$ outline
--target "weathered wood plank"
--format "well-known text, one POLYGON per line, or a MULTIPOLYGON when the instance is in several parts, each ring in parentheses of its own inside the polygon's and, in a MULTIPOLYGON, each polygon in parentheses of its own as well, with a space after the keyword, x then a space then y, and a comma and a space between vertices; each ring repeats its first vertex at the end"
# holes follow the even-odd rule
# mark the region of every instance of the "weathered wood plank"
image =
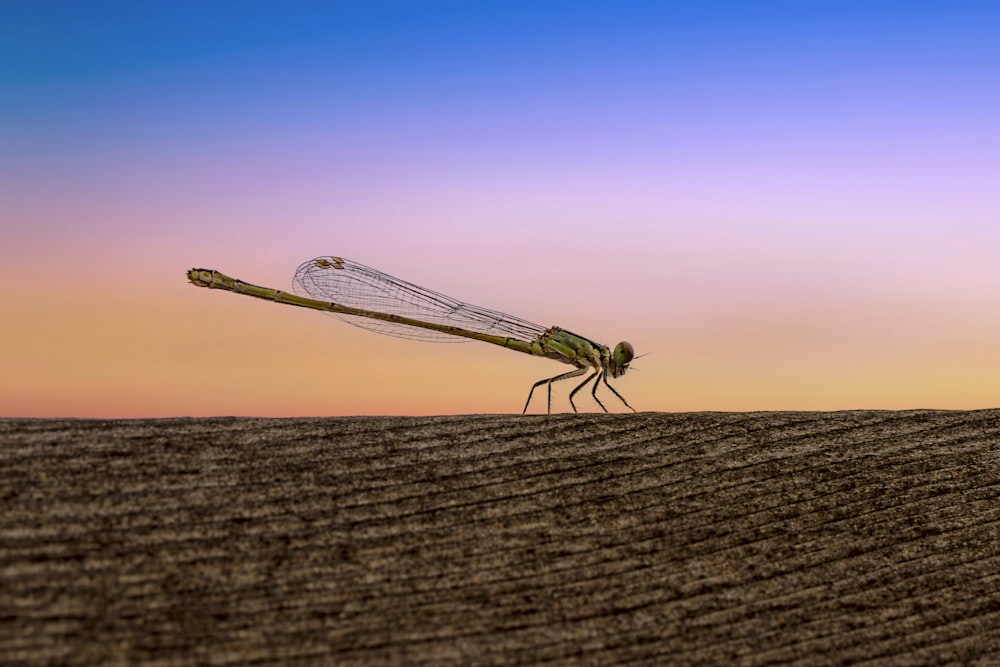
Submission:
POLYGON ((0 420, 0 663, 139 664, 333 661, 337 664, 737 664, 882 662, 914 665, 1000 661, 1000 410, 964 412, 735 413, 314 419, 0 420))

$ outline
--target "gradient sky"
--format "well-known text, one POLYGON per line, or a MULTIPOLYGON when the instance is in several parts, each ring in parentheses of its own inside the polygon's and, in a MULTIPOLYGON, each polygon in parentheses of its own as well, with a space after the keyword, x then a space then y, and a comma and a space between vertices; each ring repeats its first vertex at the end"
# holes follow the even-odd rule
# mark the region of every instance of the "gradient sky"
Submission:
MULTIPOLYGON (((0 319, 0 416, 90 416, 434 414, 519 411, 530 383, 569 367, 482 344, 434 345, 372 334, 314 313, 190 286, 184 272, 191 267, 213 268, 254 283, 287 289, 297 264, 316 255, 341 255, 450 295, 546 325, 557 324, 612 346, 623 338, 648 355, 615 384, 639 411, 998 407, 1000 398, 1000 4, 994 2, 436 2, 40 2, 6 4, 0 31, 0 319)), ((563 386, 554 407, 568 410, 563 386)))

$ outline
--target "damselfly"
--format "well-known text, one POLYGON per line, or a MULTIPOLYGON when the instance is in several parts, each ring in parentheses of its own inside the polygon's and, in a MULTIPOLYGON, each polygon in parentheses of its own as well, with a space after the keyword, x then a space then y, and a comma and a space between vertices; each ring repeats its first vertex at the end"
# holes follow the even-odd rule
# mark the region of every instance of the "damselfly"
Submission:
POLYGON ((608 382, 608 377, 617 378, 625 373, 634 356, 634 347, 628 342, 619 342, 613 349, 558 327, 543 327, 506 314, 472 305, 395 278, 371 268, 339 257, 321 257, 304 263, 296 270, 291 293, 246 283, 210 269, 190 269, 187 274, 190 281, 197 286, 222 289, 271 301, 323 311, 356 326, 387 335, 437 342, 461 342, 465 339, 480 340, 529 354, 549 358, 574 366, 573 370, 537 382, 532 385, 522 413, 526 413, 535 389, 542 385, 548 388, 548 412, 551 412, 551 383, 592 373, 569 393, 569 402, 575 413, 574 395, 592 381, 591 395, 603 411, 608 411, 597 396, 597 388, 602 383, 630 409, 635 410, 608 382))

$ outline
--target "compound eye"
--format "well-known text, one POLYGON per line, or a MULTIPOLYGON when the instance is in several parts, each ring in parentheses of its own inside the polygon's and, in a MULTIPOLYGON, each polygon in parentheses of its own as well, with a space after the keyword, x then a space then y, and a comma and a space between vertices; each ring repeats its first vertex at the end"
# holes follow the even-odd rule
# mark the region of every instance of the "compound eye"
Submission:
POLYGON ((634 357, 635 352, 633 346, 628 342, 622 341, 616 345, 613 354, 613 359, 615 364, 623 369, 634 357))

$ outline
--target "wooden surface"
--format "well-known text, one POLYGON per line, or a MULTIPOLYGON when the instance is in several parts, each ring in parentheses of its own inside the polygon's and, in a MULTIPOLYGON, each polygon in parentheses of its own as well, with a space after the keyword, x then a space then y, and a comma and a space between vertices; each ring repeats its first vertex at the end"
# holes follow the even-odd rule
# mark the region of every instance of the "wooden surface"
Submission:
POLYGON ((916 412, 753 413, 291 419, 67 420, 0 420, 0 664, 173 664, 320 663, 344 665, 444 664, 733 665, 794 664, 1000 664, 1000 411, 916 412))

